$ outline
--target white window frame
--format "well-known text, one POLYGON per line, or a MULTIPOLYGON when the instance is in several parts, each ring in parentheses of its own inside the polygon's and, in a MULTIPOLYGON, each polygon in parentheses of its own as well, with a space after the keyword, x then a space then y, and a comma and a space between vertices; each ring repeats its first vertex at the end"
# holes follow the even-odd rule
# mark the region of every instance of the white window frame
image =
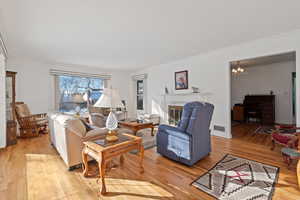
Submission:
POLYGON ((50 74, 53 75, 54 79, 54 109, 57 113, 59 110, 59 94, 60 96, 59 87, 59 76, 74 76, 88 78, 97 78, 102 79, 103 83, 103 88, 107 88, 110 82, 112 76, 109 74, 94 74, 78 72, 66 71, 62 70, 50 69, 50 74))
POLYGON ((134 86, 134 93, 135 99, 134 97, 135 105, 135 109, 137 114, 142 114, 146 113, 148 109, 146 108, 148 108, 147 99, 147 74, 141 74, 133 76, 134 86), (143 82, 143 108, 142 110, 138 110, 137 107, 137 82, 140 80, 144 81, 143 82))

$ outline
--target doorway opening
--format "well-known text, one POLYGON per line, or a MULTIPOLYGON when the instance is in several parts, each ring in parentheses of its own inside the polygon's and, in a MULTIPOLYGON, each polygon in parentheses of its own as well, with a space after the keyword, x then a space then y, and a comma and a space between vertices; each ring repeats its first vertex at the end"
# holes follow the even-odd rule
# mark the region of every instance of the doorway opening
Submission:
POLYGON ((279 124, 287 124, 292 125, 296 123, 296 52, 289 52, 280 54, 253 58, 241 60, 237 60, 230 62, 231 72, 231 127, 232 137, 237 137, 242 136, 249 137, 255 134, 268 135, 274 130, 274 125, 279 124))

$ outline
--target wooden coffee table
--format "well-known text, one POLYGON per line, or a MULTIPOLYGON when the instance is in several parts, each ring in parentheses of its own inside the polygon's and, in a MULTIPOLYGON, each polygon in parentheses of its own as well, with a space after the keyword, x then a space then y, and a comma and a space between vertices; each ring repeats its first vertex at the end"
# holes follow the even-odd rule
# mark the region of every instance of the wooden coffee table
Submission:
POLYGON ((151 128, 151 135, 154 136, 154 124, 152 122, 146 123, 130 122, 119 122, 119 126, 125 128, 127 128, 133 131, 134 135, 136 135, 138 131, 142 129, 151 128))
POLYGON ((87 178, 89 169, 87 156, 94 158, 98 163, 99 169, 99 173, 102 184, 100 191, 102 195, 106 193, 105 179, 104 181, 105 171, 106 166, 114 157, 120 156, 120 164, 123 165, 124 161, 124 154, 133 150, 139 150, 140 162, 139 161, 140 169, 140 173, 143 173, 144 171, 143 165, 144 149, 142 142, 142 138, 128 134, 119 134, 118 137, 119 137, 118 141, 114 142, 108 142, 104 139, 97 140, 93 141, 84 142, 84 147, 82 151, 83 165, 84 169, 83 174, 87 178))

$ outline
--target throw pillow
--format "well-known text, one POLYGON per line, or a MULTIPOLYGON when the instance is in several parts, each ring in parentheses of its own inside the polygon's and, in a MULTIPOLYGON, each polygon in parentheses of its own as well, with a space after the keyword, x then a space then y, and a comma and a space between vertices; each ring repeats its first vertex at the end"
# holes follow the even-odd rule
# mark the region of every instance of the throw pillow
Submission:
POLYGON ((84 120, 80 119, 84 125, 86 129, 86 132, 93 130, 93 127, 88 123, 84 120))

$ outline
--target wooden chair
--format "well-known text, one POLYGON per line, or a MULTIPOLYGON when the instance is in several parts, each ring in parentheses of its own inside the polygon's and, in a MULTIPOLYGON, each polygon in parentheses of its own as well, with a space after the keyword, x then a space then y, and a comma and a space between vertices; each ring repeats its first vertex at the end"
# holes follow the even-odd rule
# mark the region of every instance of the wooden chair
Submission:
POLYGON ((22 102, 16 102, 15 105, 15 111, 17 120, 19 124, 20 136, 24 138, 29 137, 37 136, 41 133, 47 133, 48 131, 48 122, 47 115, 46 113, 38 114, 31 114, 27 105, 22 102))

